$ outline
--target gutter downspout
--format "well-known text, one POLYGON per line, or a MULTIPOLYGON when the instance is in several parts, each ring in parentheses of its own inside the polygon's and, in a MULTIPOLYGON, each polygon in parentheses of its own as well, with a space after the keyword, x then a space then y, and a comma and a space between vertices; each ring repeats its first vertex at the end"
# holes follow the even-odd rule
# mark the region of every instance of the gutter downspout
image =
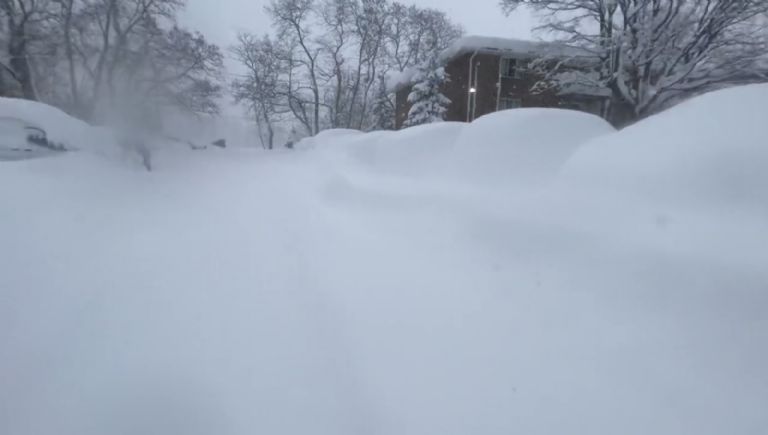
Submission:
POLYGON ((499 57, 499 72, 497 84, 496 110, 496 112, 498 112, 500 108, 500 103, 502 87, 502 70, 504 61, 504 57, 499 57))
POLYGON ((476 63, 475 65, 474 78, 474 82, 475 94, 474 92, 473 97, 474 103, 472 109, 472 122, 476 119, 477 97, 478 92, 479 88, 478 84, 479 70, 480 63, 476 63))
MULTIPOLYGON (((467 90, 468 94, 467 101, 467 108, 466 121, 471 123, 471 119, 472 113, 471 108, 473 104, 473 98, 474 96, 471 90, 473 86, 473 63, 479 51, 480 50, 475 50, 469 61, 469 66, 468 85, 467 90)), ((475 102, 476 105, 476 99, 475 102)))

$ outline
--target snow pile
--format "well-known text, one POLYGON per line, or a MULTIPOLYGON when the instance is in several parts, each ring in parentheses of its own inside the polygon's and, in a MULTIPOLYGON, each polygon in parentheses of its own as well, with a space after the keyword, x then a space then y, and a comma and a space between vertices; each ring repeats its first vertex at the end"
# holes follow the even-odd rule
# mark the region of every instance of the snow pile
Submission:
MULTIPOLYGON (((483 116, 472 123, 443 122, 427 124, 395 132, 385 131, 363 134, 357 131, 339 129, 326 131, 301 141, 295 147, 299 150, 315 150, 351 160, 353 169, 363 165, 366 170, 386 175, 427 178, 435 182, 479 183, 504 188, 529 187, 552 179, 575 151, 589 140, 615 132, 607 122, 596 116, 576 111, 553 109, 514 109, 483 116)), ((339 160, 333 160, 332 164, 338 164, 339 160)))
POLYGON ((552 109, 518 109, 498 112, 481 117, 464 128, 458 137, 453 164, 456 175, 468 179, 502 185, 526 185, 550 180, 578 148, 589 140, 616 132, 607 122, 597 116, 575 111, 552 109))
POLYGON ((59 109, 46 104, 22 99, 0 98, 0 160, 11 160, 51 155, 51 151, 44 149, 38 150, 28 144, 26 139, 30 130, 25 127, 41 128, 45 132, 48 140, 56 146, 63 145, 66 150, 82 152, 131 167, 142 168, 142 161, 135 145, 142 141, 154 160, 158 160, 164 164, 172 164, 177 159, 193 150, 211 149, 213 141, 222 138, 229 139, 228 144, 241 144, 252 147, 258 146, 252 133, 248 141, 244 140, 246 130, 241 120, 224 119, 218 121, 208 117, 185 116, 168 113, 163 116, 164 131, 149 133, 119 126, 114 130, 109 127, 96 127, 71 116, 59 109), (26 152, 31 147, 33 152, 26 152))
POLYGON ((41 103, 20 99, 0 98, 0 117, 18 119, 29 125, 42 128, 46 133, 49 140, 55 143, 61 143, 68 149, 82 149, 86 148, 92 151, 107 148, 114 139, 108 131, 92 127, 86 123, 73 117, 54 107, 41 103))
POLYGON ((301 151, 266 153, 239 148, 188 154, 183 165, 160 165, 155 173, 120 170, 82 151, 63 158, 0 162, 0 433, 18 435, 227 434, 335 434, 425 435, 508 434, 680 435, 760 434, 768 424, 768 270, 768 210, 764 207, 766 162, 762 143, 768 86, 754 86, 706 96, 619 133, 588 116, 556 111, 512 111, 482 118, 472 125, 446 123, 372 135, 333 130, 302 144, 301 151), (504 168, 521 170, 523 160, 536 167, 536 180, 552 178, 535 189, 524 189, 504 168))
POLYGON ((294 148, 300 150, 306 150, 315 148, 319 146, 325 147, 330 146, 340 146, 351 141, 358 139, 363 133, 358 130, 348 129, 328 129, 330 130, 325 130, 314 136, 304 138, 294 145, 294 148))
POLYGON ((594 142, 575 156, 566 169, 567 178, 603 185, 625 192, 633 192, 668 202, 696 202, 708 204, 748 203, 754 206, 768 207, 768 157, 766 113, 766 98, 768 94, 765 86, 746 86, 726 91, 712 93, 682 104, 674 109, 594 142))
POLYGON ((377 173, 413 177, 422 177, 426 175, 435 175, 440 168, 440 163, 449 158, 453 150, 453 144, 467 124, 451 122, 442 122, 413 127, 397 132, 385 132, 363 137, 348 146, 347 151, 357 164, 363 164, 367 170, 373 170, 377 173))

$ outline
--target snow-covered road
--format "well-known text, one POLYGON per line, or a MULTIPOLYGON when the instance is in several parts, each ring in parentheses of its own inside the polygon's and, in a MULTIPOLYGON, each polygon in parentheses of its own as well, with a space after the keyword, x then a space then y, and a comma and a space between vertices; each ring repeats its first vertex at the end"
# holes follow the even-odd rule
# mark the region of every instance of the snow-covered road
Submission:
MULTIPOLYGON (((713 151, 691 155, 679 136, 692 109, 709 113, 723 101, 707 101, 676 113, 680 129, 668 128, 658 141, 675 140, 679 179, 650 156, 629 154, 638 166, 627 166, 611 147, 632 145, 665 121, 617 134, 609 148, 599 142, 571 157, 566 146, 527 161, 526 168, 569 162, 554 172, 508 175, 494 154, 500 127, 486 120, 489 136, 469 136, 462 127, 447 125, 402 133, 359 136, 346 132, 328 133, 299 151, 270 153, 239 149, 159 154, 154 174, 82 151, 50 159, 1 163, 0 179, 0 433, 17 435, 192 434, 541 434, 758 434, 768 425, 768 250, 768 211, 762 203, 764 172, 732 173, 725 169, 748 167, 738 156, 763 157, 759 147, 748 148, 750 117, 730 132, 742 144, 728 161, 713 151), (474 141, 487 160, 465 154, 460 141, 474 141), (636 180, 664 180, 664 190, 652 190, 653 182, 636 180), (456 150, 445 144, 458 136, 456 150)), ((748 101, 766 101, 754 91, 720 96, 748 101)), ((697 124, 702 137, 721 138, 697 124)), ((530 127, 544 118, 522 119, 530 127)))

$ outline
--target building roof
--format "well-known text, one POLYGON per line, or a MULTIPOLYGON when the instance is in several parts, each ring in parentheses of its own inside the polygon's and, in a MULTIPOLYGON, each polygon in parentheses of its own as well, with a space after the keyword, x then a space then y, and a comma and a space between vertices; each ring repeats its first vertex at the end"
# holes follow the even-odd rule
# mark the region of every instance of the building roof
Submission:
POLYGON ((590 56, 589 52, 581 48, 569 46, 564 44, 555 42, 536 41, 471 35, 460 38, 440 54, 440 62, 447 62, 459 56, 469 53, 498 54, 525 57, 545 57, 566 58, 590 56))
MULTIPOLYGON (((462 55, 469 53, 494 54, 518 57, 570 59, 591 57, 591 53, 584 49, 555 42, 538 41, 470 35, 458 39, 439 55, 439 63, 445 64, 462 55)), ((416 72, 415 67, 404 71, 392 74, 388 79, 388 89, 396 91, 410 84, 416 72)))

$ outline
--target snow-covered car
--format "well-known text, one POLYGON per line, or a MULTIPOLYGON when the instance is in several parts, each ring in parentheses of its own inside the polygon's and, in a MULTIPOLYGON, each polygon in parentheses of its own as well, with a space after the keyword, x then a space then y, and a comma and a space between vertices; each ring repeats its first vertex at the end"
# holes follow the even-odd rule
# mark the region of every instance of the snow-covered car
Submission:
POLYGON ((50 141, 45 130, 43 128, 19 118, 9 117, 0 117, 0 160, 13 160, 25 158, 34 157, 52 152, 65 150, 64 146, 50 141))

